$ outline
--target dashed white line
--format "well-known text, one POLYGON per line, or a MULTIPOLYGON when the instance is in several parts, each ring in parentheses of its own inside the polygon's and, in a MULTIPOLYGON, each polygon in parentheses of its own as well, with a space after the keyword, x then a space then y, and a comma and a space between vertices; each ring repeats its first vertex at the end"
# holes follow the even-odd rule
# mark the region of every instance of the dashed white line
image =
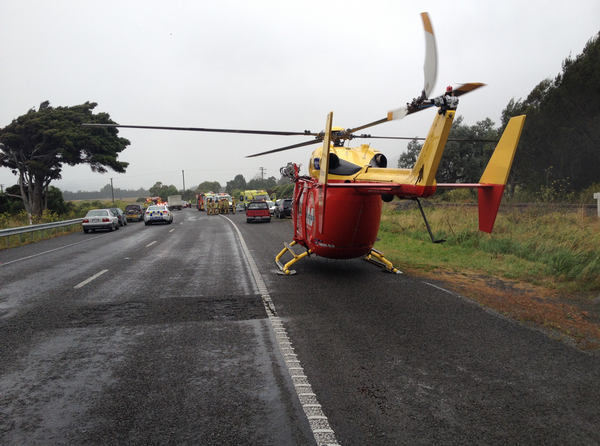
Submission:
POLYGON ((98 273, 75 286, 74 289, 77 289, 82 287, 99 277, 105 273, 108 272, 108 268, 107 270, 103 270, 98 273))
POLYGON ((149 247, 158 242, 156 241, 154 241, 145 246, 148 247, 149 247))
POLYGON ((174 231, 174 229, 171 229, 169 232, 169 233, 174 231))
POLYGON ((281 353, 288 369, 297 394, 314 436, 318 445, 340 446, 333 432, 323 411, 298 359, 291 346, 291 342, 282 321, 278 316, 265 284, 246 244, 240 231, 233 221, 221 215, 221 216, 229 221, 237 232, 242 249, 249 264, 261 296, 281 353))

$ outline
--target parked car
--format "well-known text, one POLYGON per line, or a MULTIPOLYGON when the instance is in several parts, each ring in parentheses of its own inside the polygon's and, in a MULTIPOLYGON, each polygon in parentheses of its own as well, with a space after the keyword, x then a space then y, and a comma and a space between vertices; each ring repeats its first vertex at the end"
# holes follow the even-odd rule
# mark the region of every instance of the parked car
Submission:
POLYGON ((292 199, 280 199, 276 201, 274 209, 273 216, 280 219, 287 217, 292 217, 292 199))
POLYGON ((115 229, 119 230, 119 225, 118 218, 108 209, 96 209, 94 210, 90 210, 82 220, 82 225, 84 233, 92 232, 98 229, 103 229, 111 231, 115 229))
POLYGON ((275 202, 268 200, 266 202, 268 205, 271 217, 272 216, 273 216, 274 209, 275 205, 275 202))
POLYGON ((127 221, 141 221, 143 220, 144 212, 145 212, 143 206, 140 204, 129 204, 131 205, 127 205, 125 209, 125 213, 127 221))
POLYGON ((127 219, 125 213, 119 208, 109 208, 110 211, 117 216, 119 222, 119 226, 122 226, 127 225, 127 219))
POLYGON ((152 205, 147 208, 144 215, 144 219, 145 225, 156 223, 164 223, 171 224, 173 221, 173 215, 169 209, 167 205, 152 205))
POLYGON ((268 205, 266 201, 252 201, 247 204, 246 213, 247 223, 255 221, 263 221, 270 222, 271 218, 268 205))

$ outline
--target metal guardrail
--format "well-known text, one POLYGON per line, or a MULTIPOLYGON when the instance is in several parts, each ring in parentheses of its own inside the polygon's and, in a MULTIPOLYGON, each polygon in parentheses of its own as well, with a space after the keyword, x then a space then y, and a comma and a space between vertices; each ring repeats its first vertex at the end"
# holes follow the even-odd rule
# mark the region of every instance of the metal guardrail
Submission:
POLYGON ((78 219, 75 219, 57 222, 39 224, 0 230, 0 237, 6 237, 6 243, 7 249, 10 245, 10 236, 19 235, 19 241, 22 242, 22 234, 31 233, 31 240, 32 242, 34 233, 40 231, 43 240, 44 235, 44 231, 48 230, 51 237, 52 233, 52 230, 56 228, 58 233, 58 228, 62 228, 68 226, 82 223, 83 217, 78 219))

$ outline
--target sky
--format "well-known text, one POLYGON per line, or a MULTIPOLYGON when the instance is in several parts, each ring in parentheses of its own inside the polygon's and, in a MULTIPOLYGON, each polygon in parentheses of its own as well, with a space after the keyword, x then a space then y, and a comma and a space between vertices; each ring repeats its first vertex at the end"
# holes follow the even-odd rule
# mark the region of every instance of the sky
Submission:
MULTIPOLYGON (((322 131, 328 113, 332 110, 334 126, 349 128, 375 121, 419 95, 422 89, 425 40, 420 13, 428 11, 437 41, 438 74, 433 96, 442 94, 447 85, 457 86, 467 82, 485 82, 486 87, 461 97, 457 113, 468 126, 489 117, 499 127, 501 113, 511 99, 524 99, 540 81, 560 74, 563 60, 580 54, 588 40, 600 32, 600 0, 493 1, 381 0, 361 1, 207 0, 0 0, 0 129, 47 99, 54 106, 74 106, 88 101, 99 103, 94 112, 106 112, 118 124, 288 131, 322 131)), ((248 181, 261 173, 279 178, 279 168, 291 161, 302 164, 304 172, 314 146, 302 147, 272 155, 246 159, 246 155, 306 141, 304 136, 269 136, 153 130, 121 129, 118 134, 132 142, 118 158, 129 163, 126 174, 92 172, 88 166, 63 167, 62 180, 51 183, 62 190, 98 191, 112 180, 114 187, 124 189, 148 188, 158 182, 188 189, 204 181, 217 181, 223 185, 241 173, 248 181)), ((426 136, 435 112, 429 110, 368 129, 373 136, 426 136)), ((383 151, 391 168, 406 148, 405 140, 355 140, 383 151)), ((18 181, 8 168, 0 168, 0 183, 5 188, 18 181)))

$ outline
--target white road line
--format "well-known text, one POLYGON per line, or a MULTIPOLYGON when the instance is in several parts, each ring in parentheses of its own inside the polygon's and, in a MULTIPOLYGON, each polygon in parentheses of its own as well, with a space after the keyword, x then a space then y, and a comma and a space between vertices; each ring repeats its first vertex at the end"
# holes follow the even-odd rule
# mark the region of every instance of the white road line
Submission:
POLYGON ((171 229, 169 232, 169 233, 174 231, 174 229, 171 229))
POLYGON ((242 249, 249 264, 261 296, 281 353, 286 364, 297 394, 314 436, 318 445, 340 446, 318 401, 299 361, 291 346, 291 342, 282 321, 278 316, 265 284, 240 231, 233 221, 227 217, 219 215, 229 221, 237 232, 242 249), (294 383, 299 380, 303 383, 294 383))
POLYGON ((98 273, 75 286, 74 289, 77 289, 82 287, 99 277, 105 273, 108 272, 108 268, 107 270, 103 270, 98 273))
POLYGON ((435 285, 427 282, 422 282, 424 283, 439 290, 440 290, 452 295, 456 295, 457 294, 453 292, 445 289, 441 287, 435 285))
POLYGON ((148 247, 149 247, 158 242, 156 241, 154 241, 145 246, 148 247))

